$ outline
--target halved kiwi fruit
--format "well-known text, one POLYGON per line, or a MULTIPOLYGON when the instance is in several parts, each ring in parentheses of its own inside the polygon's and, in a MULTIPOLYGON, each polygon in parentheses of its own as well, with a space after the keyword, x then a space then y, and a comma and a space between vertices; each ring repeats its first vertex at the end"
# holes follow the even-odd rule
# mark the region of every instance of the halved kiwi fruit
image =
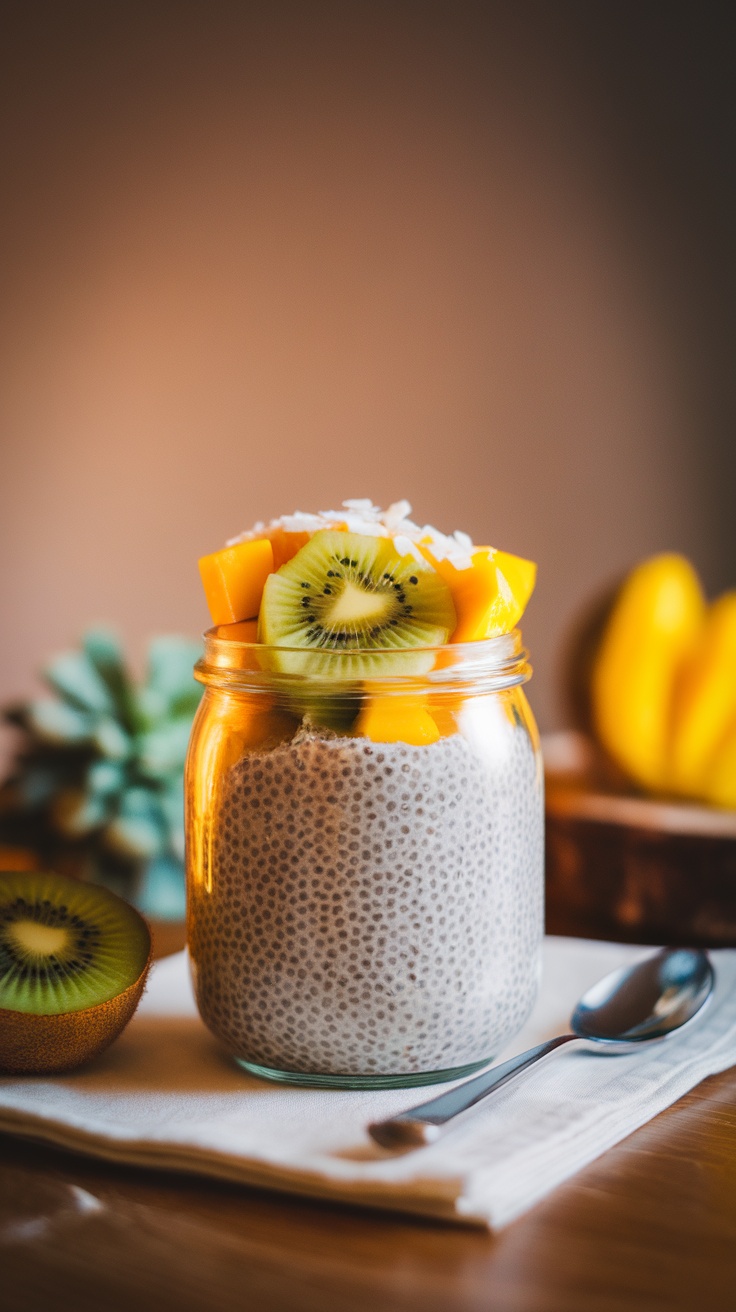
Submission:
POLYGON ((108 890, 53 873, 26 872, 0 874, 0 1071, 21 1074, 44 1074, 71 1070, 98 1054, 114 1040, 132 1016, 142 993, 151 958, 151 935, 145 920, 128 904, 108 890))
POLYGON ((295 556, 267 578, 260 610, 259 638, 262 643, 288 649, 268 653, 271 667, 284 673, 344 681, 401 674, 421 674, 433 666, 433 654, 419 649, 444 645, 457 623, 450 588, 429 564, 399 555, 391 539, 328 530, 317 532, 295 556))

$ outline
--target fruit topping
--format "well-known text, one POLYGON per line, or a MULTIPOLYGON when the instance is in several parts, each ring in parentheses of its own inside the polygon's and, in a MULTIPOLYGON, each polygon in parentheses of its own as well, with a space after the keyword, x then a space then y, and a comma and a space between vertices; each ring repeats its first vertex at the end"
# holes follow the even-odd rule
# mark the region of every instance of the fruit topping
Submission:
POLYGON ((106 889, 54 874, 35 872, 0 874, 0 1069, 14 1073, 49 1073, 72 1069, 98 1054, 114 1040, 132 1016, 143 990, 151 955, 151 940, 146 922, 132 907, 106 889))
POLYGON ((217 626, 217 638, 244 643, 253 644, 257 642, 258 623, 256 618, 217 626))
POLYGON ((440 736, 440 730, 421 699, 379 695, 375 697, 366 697, 355 727, 354 733, 380 743, 402 742, 412 745, 424 745, 437 741, 440 736))
MULTIPOLYGON (((302 717, 307 728, 373 736, 396 733, 403 742, 432 742, 441 733, 428 707, 412 701, 401 709, 391 701, 398 720, 394 730, 384 723, 386 715, 362 681, 404 675, 421 675, 452 661, 449 654, 430 650, 451 643, 482 641, 508 632, 517 623, 533 590, 537 567, 531 562, 488 547, 475 547, 466 533, 443 534, 430 525, 420 526, 409 520, 410 503, 399 500, 384 511, 366 499, 345 500, 340 510, 284 515, 230 540, 222 551, 201 559, 200 566, 217 638, 234 646, 213 651, 212 660, 228 668, 310 678, 310 685, 281 682, 273 690, 278 706, 290 716, 302 717), (338 679, 341 693, 316 684, 338 679)), ((450 713, 445 722, 455 727, 450 713)))
POLYGON ((228 542, 223 550, 200 559, 200 567, 213 622, 220 627, 257 617, 266 577, 292 561, 312 539, 329 531, 390 542, 396 555, 420 566, 427 562, 450 587, 458 622, 449 640, 455 642, 479 641, 506 633, 517 624, 533 590, 537 567, 530 561, 487 547, 475 547, 466 533, 443 534, 430 525, 418 526, 407 517, 412 509, 408 501, 397 501, 384 511, 366 499, 345 500, 341 509, 313 513, 295 512, 256 526, 228 542))
POLYGON ((449 559, 435 560, 429 547, 422 547, 425 556, 450 587, 457 614, 457 625, 449 640, 454 643, 491 639, 513 629, 523 612, 533 591, 536 577, 536 565, 531 561, 487 547, 473 548, 470 568, 459 568, 449 559))
POLYGON ((268 578, 264 590, 259 623, 259 640, 275 647, 294 649, 270 652, 269 659, 275 669, 288 673, 327 677, 338 673, 330 653, 341 652, 340 678, 355 680, 380 675, 422 673, 432 666, 433 654, 410 650, 443 645, 457 624, 450 588, 427 562, 400 554, 393 540, 344 532, 320 531, 288 562, 268 578))
POLYGON ((274 566, 274 555, 271 543, 266 537, 237 543, 199 559, 199 567, 212 620, 215 625, 225 625, 258 617, 264 585, 274 566))

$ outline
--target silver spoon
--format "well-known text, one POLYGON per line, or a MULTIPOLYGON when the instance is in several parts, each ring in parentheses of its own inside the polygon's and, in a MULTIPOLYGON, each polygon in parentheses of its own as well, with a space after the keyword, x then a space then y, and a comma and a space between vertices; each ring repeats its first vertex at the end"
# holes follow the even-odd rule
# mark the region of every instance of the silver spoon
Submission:
POLYGON ((434 1141, 447 1124, 536 1063, 571 1041, 584 1041, 589 1051, 617 1054, 631 1052, 655 1040, 661 1040, 693 1020, 713 993, 715 975, 705 950, 674 948, 666 949, 633 966, 621 968, 605 977, 585 993, 571 1017, 571 1033, 548 1040, 428 1101, 387 1120, 368 1125, 369 1133, 376 1142, 386 1148, 418 1147, 434 1141))

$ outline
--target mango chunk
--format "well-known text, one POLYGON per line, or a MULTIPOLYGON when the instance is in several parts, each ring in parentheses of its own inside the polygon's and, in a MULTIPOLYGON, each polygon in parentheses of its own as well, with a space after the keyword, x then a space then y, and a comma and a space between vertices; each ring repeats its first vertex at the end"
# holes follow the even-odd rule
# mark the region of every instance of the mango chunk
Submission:
MULTIPOLYGON (((708 610, 700 637, 693 653, 685 662, 678 678, 675 689, 670 754, 671 786, 682 793, 696 795, 702 791, 708 763, 715 754, 731 723, 736 721, 736 591, 731 591, 718 598, 708 610)), ((731 787, 736 789, 736 780, 731 787)))
POLYGON ((208 606, 214 624, 219 626, 254 618, 258 615, 264 586, 267 578, 274 568, 274 555, 271 542, 265 538, 243 542, 203 557, 198 562, 208 606))
POLYGON ((441 735, 438 727, 421 698, 403 698, 399 696, 382 696, 384 697, 367 698, 358 718, 354 731, 356 735, 367 737, 377 743, 387 743, 402 742, 411 745, 425 745, 437 741, 441 735))
POLYGON ((449 737, 459 732, 458 718, 465 702, 462 697, 449 694, 438 694, 429 698, 428 707, 428 712, 436 726, 440 738, 449 737))
POLYGON ((258 621, 254 619, 230 624, 216 626, 216 637, 242 645, 229 649, 226 654, 215 653, 214 662, 225 668, 233 668, 245 671, 256 671, 262 669, 257 653, 251 644, 256 644, 258 640, 257 635, 258 621))
POLYGON ((258 622, 256 618, 238 622, 218 625, 216 634, 217 638, 245 643, 257 643, 258 622))
POLYGON ((311 535, 307 531, 292 532, 279 528, 270 534, 274 562, 273 569, 277 570, 296 555, 299 550, 309 541, 311 535))
POLYGON ((669 740, 675 680, 684 660, 691 656, 701 632, 705 613, 705 604, 699 580, 691 564, 683 556, 666 552, 644 561, 630 572, 618 595, 604 630, 593 667, 591 683, 591 706, 596 733, 603 747, 628 775, 646 787, 661 789, 669 787, 669 740))
POLYGON ((435 560, 427 548, 422 546, 423 553, 451 589, 457 615, 457 625, 449 640, 453 643, 485 640, 512 631, 525 609, 535 585, 537 568, 534 562, 486 546, 475 548, 472 555, 472 567, 460 571, 448 560, 435 560))
MULTIPOLYGON (((268 531, 268 536, 273 548, 274 562, 274 572, 279 569, 296 555, 307 543, 313 535, 313 532, 287 530, 281 527, 268 531)), ((343 522, 336 522, 329 527, 337 531, 347 531, 347 525, 343 522)))

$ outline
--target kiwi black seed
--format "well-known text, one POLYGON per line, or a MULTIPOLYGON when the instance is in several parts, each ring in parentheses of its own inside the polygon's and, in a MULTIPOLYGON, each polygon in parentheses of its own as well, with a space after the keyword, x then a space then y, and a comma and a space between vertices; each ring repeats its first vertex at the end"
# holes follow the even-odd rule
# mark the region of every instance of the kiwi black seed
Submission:
POLYGON ((47 1073, 72 1069, 106 1048, 129 1020, 142 993, 151 955, 151 939, 147 924, 135 909, 106 889, 52 873, 24 872, 0 874, 0 1069, 16 1073, 47 1073))
POLYGON ((269 654, 271 667, 284 673, 328 679, 349 680, 426 672, 433 665, 433 653, 420 650, 445 644, 457 621, 449 587, 429 564, 398 553, 391 539, 327 530, 316 532, 306 545, 266 581, 260 613, 259 641, 282 650, 269 654))

